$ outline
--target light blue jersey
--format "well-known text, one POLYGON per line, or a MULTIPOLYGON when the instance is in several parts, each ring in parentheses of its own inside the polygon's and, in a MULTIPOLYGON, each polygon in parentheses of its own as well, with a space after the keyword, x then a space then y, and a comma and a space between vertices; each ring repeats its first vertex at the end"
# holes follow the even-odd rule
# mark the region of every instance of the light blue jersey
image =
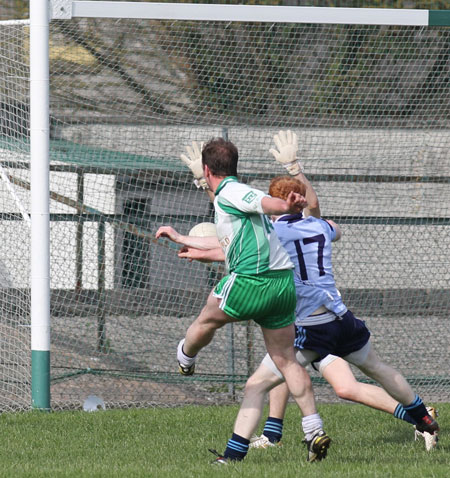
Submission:
POLYGON ((295 282, 297 294, 296 325, 315 325, 335 320, 335 315, 340 316, 346 313, 347 309, 336 286, 332 269, 332 241, 336 236, 336 231, 327 221, 310 216, 306 218, 300 214, 282 216, 273 224, 280 241, 287 251, 295 267, 295 282), (333 313, 309 317, 314 311, 323 306, 333 313))

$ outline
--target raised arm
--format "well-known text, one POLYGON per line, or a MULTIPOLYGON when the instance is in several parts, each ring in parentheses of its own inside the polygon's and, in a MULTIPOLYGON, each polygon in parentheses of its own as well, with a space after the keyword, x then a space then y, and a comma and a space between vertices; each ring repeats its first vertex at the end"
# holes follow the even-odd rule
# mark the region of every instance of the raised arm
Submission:
POLYGON ((303 213, 305 217, 309 216, 320 217, 320 210, 318 197, 314 189, 309 181, 304 174, 302 165, 297 157, 298 147, 298 139, 296 134, 289 130, 280 132, 274 136, 274 142, 277 149, 270 149, 270 153, 274 156, 275 160, 281 164, 288 172, 292 176, 302 182, 306 187, 306 192, 305 196, 307 203, 303 213))
POLYGON ((310 182, 306 177, 302 171, 296 175, 294 177, 300 181, 306 186, 306 190, 305 197, 308 204, 307 205, 303 212, 305 217, 312 216, 317 218, 321 218, 321 214, 320 207, 318 197, 315 191, 310 182))
POLYGON ((336 233, 336 237, 334 238, 333 242, 335 242, 341 239, 342 235, 342 233, 340 227, 333 221, 329 219, 325 220, 334 228, 336 233))
POLYGON ((194 177, 194 184, 199 188, 205 190, 209 197, 212 202, 214 201, 214 193, 210 189, 204 177, 203 170, 202 160, 202 156, 203 142, 198 143, 194 141, 191 146, 186 147, 187 154, 181 154, 180 159, 188 166, 192 173, 194 177))

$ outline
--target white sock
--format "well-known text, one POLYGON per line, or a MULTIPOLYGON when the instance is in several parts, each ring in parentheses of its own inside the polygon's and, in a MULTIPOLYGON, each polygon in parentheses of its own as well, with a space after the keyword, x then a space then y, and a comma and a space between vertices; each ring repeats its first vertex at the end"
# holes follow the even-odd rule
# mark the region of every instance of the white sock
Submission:
POLYGON ((177 357, 178 361, 181 365, 185 367, 189 367, 196 362, 195 361, 196 356, 192 357, 186 355, 183 351, 183 345, 186 339, 182 339, 179 343, 177 349, 177 357))
POLYGON ((303 417, 302 420, 302 426, 306 441, 309 441, 315 436, 318 431, 323 429, 323 424, 320 414, 316 413, 311 415, 303 417))

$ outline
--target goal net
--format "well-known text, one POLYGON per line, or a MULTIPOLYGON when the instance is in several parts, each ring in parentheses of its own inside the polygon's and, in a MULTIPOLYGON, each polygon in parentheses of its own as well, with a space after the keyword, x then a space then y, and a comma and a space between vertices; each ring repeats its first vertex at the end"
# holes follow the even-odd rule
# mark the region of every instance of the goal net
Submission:
POLYGON ((0 22, 0 215, 1 220, 0 235, 0 410, 5 411, 28 409, 31 403, 30 322, 30 233, 29 214, 30 206, 29 187, 20 187, 19 184, 29 185, 29 78, 28 57, 29 35, 27 22, 19 21, 0 22))
MULTIPOLYGON (((431 402, 450 400, 450 372, 446 352, 449 340, 450 198, 450 104, 449 73, 450 29, 446 26, 379 25, 281 22, 277 21, 162 20, 77 17, 53 20, 50 25, 51 369, 52 408, 80 407, 88 395, 100 396, 108 407, 228 402, 234 400, 266 351, 258 327, 251 323, 224 326, 199 356, 195 376, 186 378, 177 375, 176 346, 223 272, 217 264, 188 263, 177 258, 177 248, 153 237, 159 225, 171 225, 184 234, 199 222, 213 221, 213 209, 205 193, 193 185, 191 173, 178 157, 189 143, 222 136, 238 145, 240 179, 266 191, 270 178, 284 172, 269 154, 275 132, 289 128, 298 134, 304 171, 318 193, 323 216, 341 224, 344 238, 334 246, 335 277, 347 306, 371 328, 373 344, 382 358, 404 374, 418 393, 431 402)), ((28 31, 25 25, 0 25, 1 67, 1 164, 8 177, 0 182, 1 231, 0 256, 1 408, 29 406, 29 231, 19 204, 29 211, 28 116, 28 31)), ((328 387, 312 372, 319 400, 334 399, 328 387)))

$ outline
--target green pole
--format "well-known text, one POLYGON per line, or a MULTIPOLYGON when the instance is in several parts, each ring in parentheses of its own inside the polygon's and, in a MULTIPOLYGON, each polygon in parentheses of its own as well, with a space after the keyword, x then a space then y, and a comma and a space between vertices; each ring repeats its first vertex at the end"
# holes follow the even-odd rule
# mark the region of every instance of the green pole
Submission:
POLYGON ((450 26, 450 10, 430 10, 429 13, 429 26, 450 26))
POLYGON ((36 350, 32 352, 32 407, 36 409, 46 410, 50 410, 50 351, 38 351, 36 350))

